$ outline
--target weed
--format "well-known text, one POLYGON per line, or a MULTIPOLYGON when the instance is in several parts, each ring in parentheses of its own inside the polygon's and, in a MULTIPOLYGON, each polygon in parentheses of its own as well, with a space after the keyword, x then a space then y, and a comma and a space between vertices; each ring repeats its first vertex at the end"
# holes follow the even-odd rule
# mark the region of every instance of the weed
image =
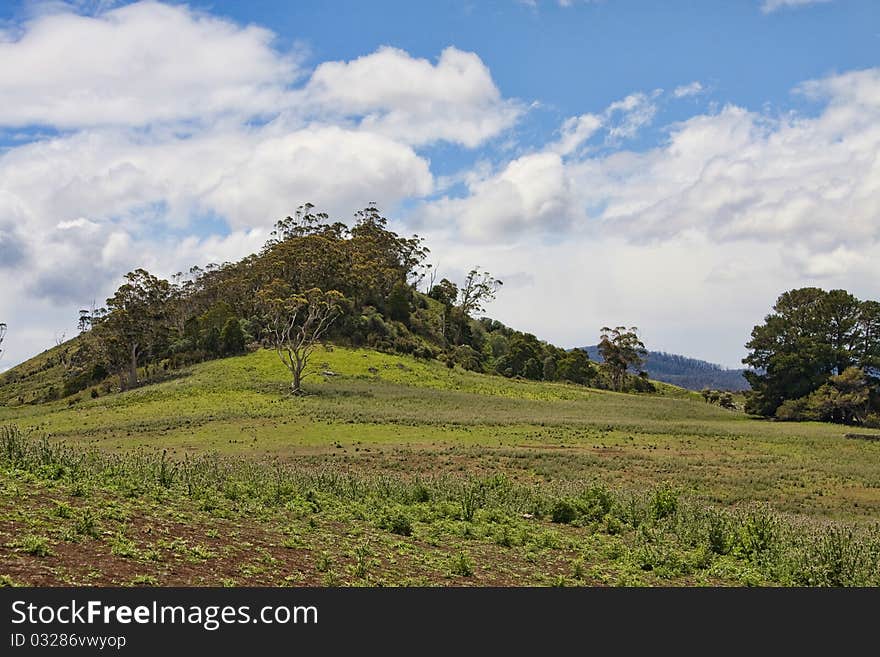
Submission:
POLYGON ((81 510, 76 519, 75 526, 75 530, 78 534, 97 538, 98 534, 96 520, 93 512, 88 507, 81 510))
POLYGON ((656 521, 672 516, 676 511, 678 507, 678 493, 673 487, 668 484, 664 484, 653 491, 650 500, 650 514, 652 519, 656 521))
POLYGON ((15 547, 26 554, 43 558, 51 555, 52 553, 46 538, 34 535, 26 535, 15 544, 15 547))
POLYGON ((474 573, 472 563, 466 554, 463 551, 459 552, 451 559, 450 570, 453 575, 464 577, 472 577, 474 573))

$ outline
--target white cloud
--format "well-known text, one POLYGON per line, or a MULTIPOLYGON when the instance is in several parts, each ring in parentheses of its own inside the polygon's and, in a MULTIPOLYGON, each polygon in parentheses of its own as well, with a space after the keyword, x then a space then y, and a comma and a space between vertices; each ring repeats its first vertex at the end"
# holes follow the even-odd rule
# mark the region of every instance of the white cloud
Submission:
POLYGON ((674 98, 682 98, 699 95, 704 93, 705 89, 699 81, 694 81, 688 84, 676 87, 673 92, 674 98))
POLYGON ((577 150, 580 146, 600 129, 603 123, 603 118, 593 114, 586 114, 574 117, 571 117, 565 121, 560 129, 560 139, 550 148, 561 155, 567 155, 577 150))
POLYGON ((789 9, 801 7, 809 5, 825 3, 832 0, 764 0, 761 6, 761 11, 764 13, 771 13, 783 9, 789 9))
MULTIPOLYGON (((197 230, 189 222, 203 215, 222 217, 233 230, 243 234, 256 227, 264 236, 273 222, 307 200, 343 217, 374 199, 388 208, 403 197, 430 194, 433 182, 427 163, 407 146, 378 135, 330 126, 315 126, 292 131, 280 131, 272 124, 258 130, 220 129, 194 137, 175 139, 166 136, 150 139, 122 130, 92 130, 16 148, 0 156, 0 177, 4 187, 0 199, 0 216, 15 218, 8 230, 0 226, 0 267, 17 267, 19 274, 9 287, 12 291, 76 303, 113 281, 124 271, 153 262, 152 250, 168 251, 161 238, 170 231, 186 234, 197 230), (52 258, 27 258, 28 254, 46 253, 46 242, 50 242, 52 258)), ((205 264, 205 254, 189 262, 205 264)))
POLYGON ((488 241, 515 239, 520 233, 539 231, 557 232, 569 224, 575 203, 575 195, 561 156, 551 152, 542 152, 521 157, 509 163, 499 172, 486 178, 471 181, 468 185, 469 196, 461 199, 448 198, 429 204, 423 208, 422 219, 428 227, 446 227, 453 221, 467 240, 488 241))
POLYGON ((436 64, 412 57, 401 49, 382 47, 375 53, 346 62, 326 62, 316 68, 302 94, 303 102, 322 116, 335 115, 356 117, 363 129, 390 136, 412 144, 426 144, 440 140, 459 143, 469 147, 475 147, 511 126, 522 113, 520 104, 503 99, 488 69, 476 54, 449 47, 442 52, 436 64))
POLYGON ((256 115, 276 112, 284 99, 286 86, 298 76, 295 60, 272 49, 273 33, 255 26, 245 27, 179 6, 169 6, 151 2, 140 2, 87 17, 69 12, 42 14, 27 23, 19 33, 0 33, 0 125, 21 126, 39 124, 65 128, 104 125, 144 125, 158 121, 203 120, 221 115, 256 115))
POLYGON ((237 258, 260 248, 273 222, 307 200, 343 219, 372 200, 389 212, 402 200, 432 194, 436 184, 428 162, 414 148, 441 140, 472 147, 500 134, 522 114, 521 105, 503 98, 478 56, 448 47, 434 63, 388 47, 349 62, 326 62, 306 76, 291 56, 274 49, 275 35, 259 27, 244 27, 188 8, 143 2, 117 8, 81 3, 40 3, 27 21, 0 34, 0 125, 13 128, 44 125, 57 131, 19 132, 31 139, 0 152, 0 272, 4 277, 0 316, 18 327, 8 343, 7 365, 35 351, 34 343, 74 322, 76 309, 94 299, 100 304, 126 271, 140 265, 165 275, 194 264, 237 258), (212 237, 218 223, 227 227, 230 234, 212 237), (44 321, 54 326, 50 333, 37 329, 44 321))
MULTIPOLYGON (((463 233, 489 239, 516 240, 515 231, 564 227, 626 236, 629 240, 645 243, 668 240, 689 232, 705 234, 715 243, 770 240, 804 245, 814 253, 831 253, 840 246, 853 248, 880 240, 880 163, 875 156, 880 148, 880 71, 872 69, 835 76, 802 85, 799 90, 827 103, 815 118, 794 115, 771 117, 731 105, 714 114, 701 114, 671 127, 666 143, 645 152, 618 151, 600 155, 586 151, 563 162, 558 155, 570 151, 554 141, 542 151, 518 158, 470 186, 468 197, 437 202, 425 211, 435 225, 443 225, 443 217, 455 218, 463 233), (549 215, 566 221, 546 221, 549 215)), ((624 110, 633 116, 621 125, 605 124, 611 135, 622 133, 651 114, 645 94, 634 94, 610 106, 604 118, 624 110)), ((562 135, 574 134, 579 119, 570 119, 563 124, 562 135)))
MULTIPOLYGON (((863 298, 877 298, 876 280, 880 277, 880 125, 880 70, 869 68, 802 84, 797 91, 822 104, 814 115, 769 115, 730 105, 714 113, 700 114, 670 127, 665 142, 644 151, 562 148, 563 139, 468 179, 466 196, 429 202, 419 213, 437 243, 455 245, 456 261, 445 265, 465 267, 469 259, 496 271, 529 272, 534 284, 500 296, 489 312, 505 322, 569 346, 595 341, 595 329, 606 322, 633 323, 643 328, 648 345, 736 365, 749 332, 783 290, 806 285, 847 288, 863 298), (560 324, 558 308, 572 309, 571 298, 579 305, 560 324)), ((577 134, 578 116, 563 122, 561 135, 577 134)))
POLYGON ((657 113, 657 107, 653 100, 663 91, 658 89, 650 94, 640 93, 635 93, 611 104, 605 111, 605 122, 610 125, 608 135, 610 140, 632 138, 638 133, 640 129, 650 124, 657 113))
MULTIPOLYGON (((736 365, 744 339, 781 290, 805 284, 837 285, 871 297, 880 267, 880 69, 856 71, 802 84, 796 91, 817 104, 813 115, 773 115, 730 105, 663 128, 665 137, 656 147, 634 152, 622 146, 657 118, 660 91, 634 93, 608 107, 568 118, 545 145, 525 151, 522 144, 483 153, 473 168, 436 180, 420 147, 440 140, 471 147, 501 135, 523 112, 522 106, 503 97, 479 56, 450 48, 428 61, 388 47, 350 61, 321 63, 309 77, 292 58, 276 50, 271 32, 243 27, 181 7, 141 3, 83 17, 53 10, 0 37, 0 125, 47 125, 64 130, 0 152, 0 317, 10 325, 6 366, 52 344, 54 334, 75 324, 77 308, 109 295, 123 272, 140 265, 163 276, 193 264, 234 259, 260 248, 273 221, 308 200, 342 218, 373 199, 389 210, 404 200, 419 200, 411 218, 452 276, 478 263, 514 283, 490 309, 500 320, 567 346, 593 342, 599 325, 621 322, 640 326, 649 345, 736 365), (68 30, 89 45, 64 69, 68 30), (198 226, 200 220, 226 223, 224 235, 198 226), (157 73, 135 63, 158 60, 157 73), (111 52, 116 60, 100 59, 94 52, 111 52), (165 51, 181 68, 169 70, 165 51), (236 65, 227 72, 230 52, 236 53, 236 65), (426 201, 438 189, 450 196, 426 201), (204 53, 189 61, 181 52, 204 53)), ((694 83, 674 89, 669 97, 687 97, 702 90, 694 83)))

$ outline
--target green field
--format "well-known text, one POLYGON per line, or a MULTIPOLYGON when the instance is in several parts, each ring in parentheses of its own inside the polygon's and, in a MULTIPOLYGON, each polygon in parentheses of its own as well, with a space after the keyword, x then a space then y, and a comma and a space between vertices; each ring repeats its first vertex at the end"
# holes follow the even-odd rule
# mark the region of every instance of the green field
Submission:
POLYGON ((563 384, 520 381, 450 369, 441 363, 360 350, 335 348, 316 352, 306 397, 290 397, 284 370, 272 351, 213 361, 174 374, 168 380, 125 393, 91 397, 88 391, 52 403, 0 406, 0 425, 16 426, 25 435, 7 439, 0 483, 0 577, 12 584, 465 584, 877 584, 880 561, 880 443, 846 438, 847 428, 829 424, 764 422, 705 403, 699 395, 661 384, 660 394, 622 394, 563 384))

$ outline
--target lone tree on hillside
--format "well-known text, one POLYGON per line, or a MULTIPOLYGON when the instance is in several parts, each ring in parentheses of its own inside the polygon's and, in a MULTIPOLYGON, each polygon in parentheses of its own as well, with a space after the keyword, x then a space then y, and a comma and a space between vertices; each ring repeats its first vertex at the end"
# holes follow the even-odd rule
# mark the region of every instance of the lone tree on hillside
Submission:
POLYGON ((325 292, 316 287, 296 295, 286 282, 276 279, 261 288, 257 295, 267 319, 268 335, 280 359, 292 375, 291 392, 296 395, 302 394, 302 381, 307 375, 305 369, 312 353, 335 320, 343 314, 347 301, 341 293, 335 290, 325 292))
MULTIPOLYGON (((0 347, 2 347, 3 340, 5 336, 7 331, 7 327, 6 323, 0 323, 0 347)), ((3 352, 0 348, 0 355, 1 357, 3 352)))
POLYGON ((618 326, 614 328, 605 327, 601 328, 601 335, 598 349, 604 361, 604 366, 608 373, 613 389, 621 391, 625 382, 628 367, 632 367, 638 370, 642 367, 647 351, 642 341, 637 336, 637 327, 618 326))

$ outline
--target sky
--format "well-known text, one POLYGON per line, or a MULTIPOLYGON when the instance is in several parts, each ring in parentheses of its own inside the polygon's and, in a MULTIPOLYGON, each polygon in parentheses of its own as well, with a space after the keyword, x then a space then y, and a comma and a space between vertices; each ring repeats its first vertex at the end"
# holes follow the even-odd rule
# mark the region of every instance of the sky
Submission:
POLYGON ((595 343, 601 326, 636 325, 648 347, 739 367, 751 329, 763 319, 780 293, 794 287, 846 288, 861 298, 880 299, 880 5, 876 0, 728 0, 682 1, 580 0, 391 2, 250 0, 179 3, 56 0, 0 2, 0 321, 9 324, 0 371, 74 335, 78 309, 103 304, 128 271, 141 267, 166 277, 195 265, 235 260, 262 247, 274 222, 307 201, 343 221, 375 201, 397 232, 423 236, 440 275, 458 281, 477 264, 505 282, 486 314, 566 348, 595 343))

